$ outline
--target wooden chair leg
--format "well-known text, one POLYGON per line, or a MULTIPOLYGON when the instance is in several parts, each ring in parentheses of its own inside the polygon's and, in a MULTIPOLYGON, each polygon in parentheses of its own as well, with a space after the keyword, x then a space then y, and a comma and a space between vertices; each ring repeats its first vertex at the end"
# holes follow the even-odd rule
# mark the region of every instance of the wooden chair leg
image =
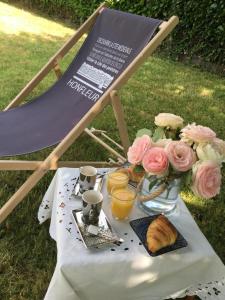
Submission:
POLYGON ((121 103, 120 99, 116 90, 114 90, 110 93, 111 101, 112 105, 117 123, 118 128, 122 145, 123 145, 125 155, 127 155, 127 152, 130 145, 127 129, 126 123, 125 121, 123 108, 121 103))

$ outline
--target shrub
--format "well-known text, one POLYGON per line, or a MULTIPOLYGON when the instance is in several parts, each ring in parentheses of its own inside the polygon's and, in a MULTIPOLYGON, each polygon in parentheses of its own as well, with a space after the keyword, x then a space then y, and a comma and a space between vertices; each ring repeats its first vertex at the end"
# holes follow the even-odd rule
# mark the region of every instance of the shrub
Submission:
MULTIPOLYGON (((209 62, 225 65, 225 27, 224 23, 225 17, 225 0, 203 0, 199 1, 191 0, 122 0, 105 0, 110 7, 137 14, 159 18, 166 19, 173 15, 177 15, 180 19, 180 23, 174 31, 171 38, 173 42, 167 42, 165 50, 171 55, 175 57, 180 57, 184 56, 193 57, 200 57, 209 62)), ((98 0, 26 0, 10 1, 6 2, 16 2, 23 3, 24 6, 34 7, 40 9, 50 15, 56 15, 61 17, 68 18, 74 22, 80 24, 87 18, 102 1, 98 0)))

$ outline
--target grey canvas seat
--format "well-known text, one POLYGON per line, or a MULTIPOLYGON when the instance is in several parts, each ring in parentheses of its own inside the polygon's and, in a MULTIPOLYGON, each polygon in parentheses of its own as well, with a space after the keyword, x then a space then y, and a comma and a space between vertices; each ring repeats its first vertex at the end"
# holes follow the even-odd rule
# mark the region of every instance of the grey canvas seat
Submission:
POLYGON ((6 108, 5 111, 0 112, 0 157, 18 155, 33 152, 53 145, 58 144, 44 161, 5 160, 0 160, 0 170, 34 170, 34 172, 7 202, 3 206, 0 210, 0 224, 49 170, 55 170, 59 167, 76 167, 86 164, 97 166, 109 166, 108 162, 79 162, 75 161, 69 162, 60 161, 60 158, 79 136, 84 131, 117 158, 116 165, 126 160, 126 155, 129 145, 129 141, 126 124, 122 107, 117 91, 122 87, 137 69, 155 50, 174 28, 178 24, 178 19, 175 15, 167 21, 162 21, 155 19, 109 9, 103 3, 47 63, 6 108), (116 119, 122 146, 108 137, 116 146, 123 150, 123 155, 117 151, 87 128, 90 123, 108 104, 112 105, 116 119), (26 104, 21 104, 25 98, 51 70, 55 70, 58 80, 49 90, 26 104), (64 74, 60 76, 59 62, 83 35, 88 32, 88 36, 74 59, 64 74))
POLYGON ((26 104, 0 113, 0 156, 18 155, 33 152, 60 142, 66 135, 82 118, 107 90, 113 82, 122 72, 144 47, 149 41, 161 22, 160 20, 135 15, 106 8, 99 16, 96 22, 79 52, 67 70, 58 82, 41 96, 26 104))

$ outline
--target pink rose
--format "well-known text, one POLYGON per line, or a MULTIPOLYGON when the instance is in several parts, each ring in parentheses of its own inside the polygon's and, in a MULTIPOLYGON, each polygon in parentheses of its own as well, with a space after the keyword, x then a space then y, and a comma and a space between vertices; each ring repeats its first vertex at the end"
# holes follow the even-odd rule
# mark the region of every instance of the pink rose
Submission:
POLYGON ((199 125, 195 125, 194 123, 188 125, 181 130, 181 137, 184 142, 195 142, 199 143, 210 142, 216 137, 216 133, 208 127, 206 127, 199 125))
POLYGON ((192 166, 196 161, 196 156, 194 152, 190 146, 181 141, 172 141, 166 146, 165 150, 167 154, 169 160, 174 169, 178 171, 184 172, 192 168, 192 166))
POLYGON ((143 135, 143 136, 136 138, 133 143, 131 147, 129 147, 127 155, 128 157, 128 161, 132 164, 140 164, 147 150, 151 147, 152 143, 151 138, 147 135, 143 135))
POLYGON ((165 173, 167 171, 169 163, 166 153, 164 149, 159 147, 153 147, 148 150, 144 156, 143 161, 142 159, 142 164, 146 172, 151 173, 155 175, 161 175, 165 173))
POLYGON ((193 175, 192 179, 193 183, 191 188, 196 195, 200 197, 208 199, 213 197, 219 194, 220 190, 221 180, 221 176, 220 167, 215 163, 211 161, 204 161, 200 163, 196 163, 193 167, 193 175))

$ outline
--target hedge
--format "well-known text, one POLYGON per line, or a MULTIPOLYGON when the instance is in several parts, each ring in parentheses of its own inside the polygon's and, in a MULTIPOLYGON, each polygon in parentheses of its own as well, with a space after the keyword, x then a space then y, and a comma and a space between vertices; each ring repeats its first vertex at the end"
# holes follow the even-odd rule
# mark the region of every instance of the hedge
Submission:
MULTIPOLYGON (((166 52, 174 57, 182 58, 186 56, 205 59, 204 61, 218 64, 225 65, 225 0, 138 0, 106 0, 109 6, 118 9, 129 12, 152 17, 166 19, 173 15, 177 15, 180 19, 180 23, 174 31, 171 38, 166 44, 166 52)), ((23 0, 13 1, 7 0, 8 3, 16 2, 20 3, 30 8, 38 8, 50 15, 54 15, 67 18, 76 23, 82 23, 102 1, 100 0, 23 0)))

